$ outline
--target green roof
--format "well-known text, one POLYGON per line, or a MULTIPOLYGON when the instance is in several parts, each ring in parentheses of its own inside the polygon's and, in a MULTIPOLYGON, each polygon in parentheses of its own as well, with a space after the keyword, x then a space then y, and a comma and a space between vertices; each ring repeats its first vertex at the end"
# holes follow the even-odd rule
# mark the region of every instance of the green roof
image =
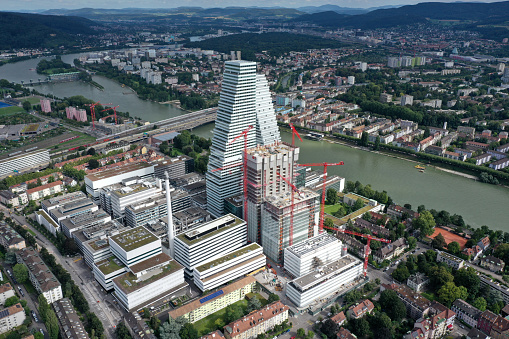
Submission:
POLYGON ((109 247, 108 239, 97 239, 95 240, 88 243, 88 244, 92 249, 97 250, 102 249, 106 247, 109 247), (101 245, 98 245, 99 242, 101 242, 101 245))
POLYGON ((120 197, 126 196, 132 194, 139 192, 140 192, 147 189, 148 188, 142 185, 139 185, 139 186, 133 189, 126 192, 123 192, 122 189, 116 190, 112 192, 114 194, 120 197))
MULTIPOLYGON (((197 230, 206 227, 208 223, 204 224, 184 233, 179 234, 176 238, 182 241, 188 245, 192 245, 197 243, 203 240, 218 234, 239 225, 245 221, 242 220, 232 214, 229 214, 223 217, 229 216, 235 219, 233 223, 229 225, 221 227, 211 232, 198 237, 194 239, 190 239, 185 235, 197 230)), ((219 221, 221 217, 210 222, 211 223, 219 221)))
POLYGON ((348 220, 352 220, 360 215, 364 214, 364 213, 369 211, 375 206, 370 206, 368 205, 343 217, 340 220, 346 223, 348 220))
POLYGON ((34 212, 39 215, 42 215, 43 218, 51 224, 57 229, 60 227, 54 222, 54 220, 50 217, 49 217, 47 213, 43 210, 38 211, 34 212))
POLYGON ((126 266, 120 262, 116 257, 112 255, 108 258, 98 262, 95 264, 101 272, 105 275, 107 275, 122 269, 126 266))
POLYGON ((130 251, 150 243, 158 240, 159 238, 153 234, 143 226, 140 226, 110 237, 110 242, 113 241, 119 246, 126 251, 130 251))
POLYGON ((223 256, 217 259, 210 262, 208 262, 200 266, 196 267, 196 270, 200 272, 204 271, 208 269, 226 262, 243 255, 249 252, 257 249, 261 246, 256 243, 254 243, 250 245, 242 248, 238 250, 223 256))
POLYGON ((139 281, 137 277, 133 273, 129 272, 114 279, 114 282, 126 293, 130 293, 143 287, 146 286, 155 281, 171 274, 183 268, 180 264, 173 260, 171 260, 166 266, 162 267, 162 271, 160 273, 152 275, 148 279, 139 281))

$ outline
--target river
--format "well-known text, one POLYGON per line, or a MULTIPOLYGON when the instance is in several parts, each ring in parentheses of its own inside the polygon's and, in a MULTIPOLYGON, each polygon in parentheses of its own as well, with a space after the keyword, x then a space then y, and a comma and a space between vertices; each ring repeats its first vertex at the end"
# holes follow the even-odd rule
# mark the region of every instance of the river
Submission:
MULTIPOLYGON (((451 213, 462 215, 466 223, 476 227, 486 225, 492 229, 509 232, 509 222, 504 211, 509 205, 509 190, 503 187, 485 184, 468 179, 430 167, 426 169, 425 173, 421 173, 414 168, 415 163, 324 141, 318 142, 305 139, 303 143, 296 141, 301 148, 300 163, 345 161, 343 166, 329 167, 329 173, 339 175, 351 181, 359 181, 364 184, 370 184, 376 190, 386 190, 396 203, 402 204, 409 203, 416 209, 421 203, 430 209, 445 210, 451 213)), ((151 121, 156 121, 181 114, 186 113, 175 107, 141 100, 132 94, 124 95, 128 90, 115 82, 103 77, 94 76, 94 80, 104 86, 105 90, 101 91, 85 83, 77 82, 36 86, 37 90, 44 93, 50 93, 58 97, 66 97, 74 95, 80 95, 103 102, 121 105, 120 110, 129 111, 132 116, 138 116, 151 121)), ((28 69, 36 67, 38 60, 34 59, 0 67, 0 77, 15 82, 37 80, 37 73, 28 69)), ((192 130, 196 134, 206 137, 212 137, 213 123, 192 130)), ((78 55, 68 55, 61 58, 66 62, 71 62, 78 55)), ((282 132, 283 141, 291 142, 291 134, 282 132)))

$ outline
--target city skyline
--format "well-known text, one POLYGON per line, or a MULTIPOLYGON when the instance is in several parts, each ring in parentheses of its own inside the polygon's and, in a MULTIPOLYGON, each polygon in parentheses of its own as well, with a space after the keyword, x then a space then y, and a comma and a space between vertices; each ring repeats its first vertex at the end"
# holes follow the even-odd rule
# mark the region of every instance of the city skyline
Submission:
MULTIPOLYGON (((252 2, 248 1, 219 0, 209 1, 200 0, 198 1, 185 1, 163 0, 159 1, 153 0, 112 0, 108 1, 92 0, 81 1, 69 0, 23 0, 19 1, 11 0, 3 1, 2 10, 7 11, 34 12, 53 9, 76 9, 87 8, 110 9, 143 8, 161 8, 194 7, 214 8, 215 7, 264 7, 273 8, 277 7, 294 8, 312 6, 333 5, 350 8, 367 8, 389 6, 397 6, 412 5, 431 1, 394 0, 389 3, 383 0, 329 0, 315 1, 307 0, 303 1, 287 0, 270 1, 266 0, 258 1, 256 6, 252 6, 252 2)), ((494 0, 476 1, 447 1, 437 0, 436 2, 454 3, 455 2, 465 2, 486 3, 499 2, 494 0)))

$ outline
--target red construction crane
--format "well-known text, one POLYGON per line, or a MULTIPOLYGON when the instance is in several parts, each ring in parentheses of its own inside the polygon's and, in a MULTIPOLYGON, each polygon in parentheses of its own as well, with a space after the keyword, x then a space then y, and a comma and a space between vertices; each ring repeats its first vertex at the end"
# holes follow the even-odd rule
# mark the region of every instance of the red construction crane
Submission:
POLYGON ((295 135, 297 135, 297 136, 302 143, 303 141, 301 137, 291 122, 289 125, 292 131, 292 146, 295 146, 295 135))
POLYGON ((87 104, 88 107, 89 105, 91 112, 91 117, 92 121, 93 129, 95 129, 95 119, 96 121, 95 114, 95 106, 96 106, 100 104, 99 100, 98 102, 91 104, 87 104))
POLYGON ((117 122, 117 114, 116 109, 120 106, 118 105, 119 106, 109 107, 101 111, 102 112, 109 110, 113 110, 114 111, 115 123, 116 126, 117 122))
POLYGON ((370 240, 374 240, 386 243, 391 243, 391 241, 387 239, 380 238, 367 234, 357 233, 357 232, 330 227, 325 227, 325 228, 340 232, 362 237, 367 239, 367 244, 365 248, 364 269, 364 275, 366 278, 367 272, 367 267, 369 255, 371 250, 370 249, 370 240))
POLYGON ((291 193, 291 197, 290 216, 289 239, 289 246, 293 246, 293 234, 294 214, 294 193, 296 192, 300 194, 300 192, 295 185, 292 184, 288 179, 284 177, 278 172, 276 172, 279 177, 280 177, 291 187, 294 192, 291 193))
POLYGON ((321 205, 320 218, 320 225, 319 229, 320 233, 323 232, 324 220, 324 215, 325 199, 326 189, 327 167, 330 166, 344 165, 343 161, 336 163, 325 163, 327 162, 321 163, 297 164, 299 165, 296 165, 300 167, 309 166, 323 166, 324 168, 323 184, 322 191, 321 205))

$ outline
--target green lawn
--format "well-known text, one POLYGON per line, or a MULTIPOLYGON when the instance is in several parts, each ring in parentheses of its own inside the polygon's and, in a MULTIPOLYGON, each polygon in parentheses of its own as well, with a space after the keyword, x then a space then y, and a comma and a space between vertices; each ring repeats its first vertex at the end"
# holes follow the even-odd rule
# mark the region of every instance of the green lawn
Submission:
POLYGON ((343 205, 339 204, 335 204, 337 205, 325 205, 324 212, 325 210, 325 213, 332 215, 339 210, 339 208, 343 205))
POLYGON ((35 238, 36 234, 33 230, 29 229, 27 229, 29 233, 31 233, 35 238))
MULTIPOLYGON (((199 336, 202 336, 218 329, 218 327, 215 322, 219 319, 223 320, 222 319, 226 311, 226 307, 194 323, 194 326, 197 330, 199 336)), ((245 299, 237 302, 232 305, 239 305, 243 310, 246 315, 248 305, 248 301, 245 299)), ((262 307, 266 305, 269 302, 260 295, 261 294, 256 294, 257 298, 261 301, 262 307)), ((224 323, 224 320, 221 322, 224 323)))
POLYGON ((8 107, 0 108, 0 116, 3 115, 11 115, 19 112, 23 112, 24 111, 23 108, 16 106, 10 106, 8 107))
POLYGON ((435 293, 429 292, 421 292, 421 295, 425 297, 427 299, 431 301, 435 300, 436 298, 434 294, 435 293))

